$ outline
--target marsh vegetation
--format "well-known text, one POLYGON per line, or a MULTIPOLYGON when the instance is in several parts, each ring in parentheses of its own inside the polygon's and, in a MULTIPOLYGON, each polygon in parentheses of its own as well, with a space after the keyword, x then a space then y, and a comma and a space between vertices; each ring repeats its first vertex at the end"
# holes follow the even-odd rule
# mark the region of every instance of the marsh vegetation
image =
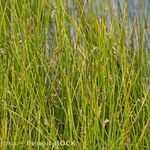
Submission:
POLYGON ((74 1, 56 0, 1 0, 0 3, 0 146, 2 150, 43 149, 67 149, 74 150, 78 149, 85 150, 140 150, 150 150, 150 45, 150 1, 138 0, 134 4, 130 1, 94 0, 82 1, 78 0, 74 1), (69 146, 51 145, 25 144, 32 142, 52 142, 66 140, 74 141, 75 144, 69 146))

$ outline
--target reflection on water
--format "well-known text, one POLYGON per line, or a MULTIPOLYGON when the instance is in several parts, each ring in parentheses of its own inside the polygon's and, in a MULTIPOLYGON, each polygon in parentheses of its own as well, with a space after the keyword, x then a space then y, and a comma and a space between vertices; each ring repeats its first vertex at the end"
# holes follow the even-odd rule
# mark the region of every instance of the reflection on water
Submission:
MULTIPOLYGON (((145 30, 144 33, 144 37, 146 45, 147 48, 150 49, 150 34, 147 29, 149 24, 150 24, 150 0, 94 0, 90 1, 86 0, 83 0, 83 5, 85 5, 85 12, 89 11, 89 10, 96 14, 99 19, 101 15, 104 15, 105 19, 109 22, 114 12, 112 11, 116 10, 115 13, 119 16, 121 17, 122 10, 127 6, 126 8, 127 18, 126 23, 127 21, 127 26, 129 26, 133 25, 133 22, 136 18, 136 20, 140 25, 144 26, 145 30), (103 12, 103 14, 100 13, 103 12), (103 11, 100 10, 102 9, 103 11)), ((75 18, 77 16, 77 12, 74 4, 72 0, 68 0, 67 2, 68 6, 68 12, 74 15, 75 18)), ((136 29, 135 28, 133 35, 133 41, 135 49, 138 49, 138 37, 136 29)), ((72 24, 70 27, 70 33, 73 38, 75 34, 75 28, 72 24)), ((109 25, 108 26, 109 28, 109 25)), ((128 44, 128 41, 127 42, 128 44)))
MULTIPOLYGON (((105 17, 106 22, 107 20, 108 26, 108 31, 109 29, 109 24, 112 16, 116 13, 118 16, 121 23, 121 16, 122 12, 126 5, 126 13, 127 15, 126 26, 130 28, 133 26, 133 22, 136 20, 137 23, 144 27, 144 35, 143 39, 145 39, 145 45, 150 51, 150 31, 147 30, 149 30, 150 18, 150 0, 82 0, 83 7, 86 14, 89 11, 96 14, 97 16, 97 18, 101 18, 101 16, 105 17)), ((66 0, 67 6, 67 10, 70 15, 75 19, 77 20, 79 15, 80 15, 78 11, 77 10, 75 3, 78 1, 70 0, 66 0)), ((135 28, 133 33, 132 42, 134 46, 134 49, 138 49, 139 43, 138 45, 140 39, 138 39, 138 32, 136 28, 135 28)), ((70 24, 70 34, 73 39, 76 33, 76 32, 75 28, 73 24, 70 24)), ((52 47, 52 42, 48 44, 47 45, 47 49, 50 49, 50 44, 52 47)), ((53 29, 51 26, 50 32, 49 30, 47 33, 51 33, 53 29)), ((129 39, 127 37, 126 41, 127 45, 129 43, 129 39)), ((51 39, 51 38, 52 37, 48 38, 51 39)), ((53 41, 51 40, 50 40, 48 41, 53 41)), ((81 0, 79 0, 80 1, 81 3, 81 0)))
MULTIPOLYGON (((104 17, 108 26, 108 33, 109 31, 109 26, 112 16, 116 14, 119 20, 120 20, 119 23, 121 23, 121 18, 122 12, 126 6, 126 16, 127 14, 126 21, 126 27, 130 29, 131 32, 133 28, 133 31, 132 38, 126 37, 125 38, 126 45, 132 45, 131 49, 139 50, 140 41, 144 41, 143 45, 149 54, 150 56, 150 27, 149 29, 150 23, 150 0, 82 0, 83 2, 82 5, 83 5, 82 10, 84 7, 84 12, 87 13, 92 13, 96 14, 97 18, 100 19, 102 18, 100 17, 104 17), (140 26, 142 26, 143 32, 142 30, 143 34, 142 35, 138 35, 140 26), (137 26, 135 25, 134 29, 132 24, 137 24, 137 26)), ((54 44, 53 40, 55 29, 54 25, 55 26, 56 25, 51 22, 50 24, 50 28, 46 31, 47 36, 46 49, 46 53, 49 58, 50 54, 50 49, 55 46, 55 42, 54 44)), ((81 3, 81 0, 70 0, 66 0, 67 4, 67 11, 72 18, 77 21, 80 15, 81 15, 75 4, 75 2, 80 1, 81 3)), ((71 37, 72 39, 72 43, 74 40, 75 35, 76 37, 76 30, 74 24, 69 22, 70 39, 71 37)), ((146 81, 144 82, 147 82, 148 74, 148 64, 145 64, 146 69, 143 73, 146 81)), ((117 36, 118 32, 117 34, 116 32, 114 36, 117 36)), ((142 61, 146 62, 145 60, 142 61)), ((81 44, 80 42, 79 45, 81 44)))

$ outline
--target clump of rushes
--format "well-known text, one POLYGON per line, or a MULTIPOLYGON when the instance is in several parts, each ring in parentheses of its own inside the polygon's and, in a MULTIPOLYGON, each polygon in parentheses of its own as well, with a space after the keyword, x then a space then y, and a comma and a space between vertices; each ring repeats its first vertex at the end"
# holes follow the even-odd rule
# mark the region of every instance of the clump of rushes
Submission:
POLYGON ((149 74, 150 70, 149 61, 149 49, 146 37, 149 37, 149 15, 145 14, 146 6, 149 10, 149 5, 145 6, 143 1, 139 1, 139 14, 129 14, 128 11, 129 4, 125 1, 121 4, 107 0, 98 5, 94 0, 83 1, 71 1, 26 0, 18 1, 9 0, 5 1, 0 1, 0 145, 1 149, 10 149, 14 150, 29 149, 86 149, 84 150, 105 149, 117 150, 126 149, 130 150, 132 149, 150 149, 150 111, 150 100, 149 74), (62 141, 72 141, 72 144, 68 145, 59 144, 62 141), (41 145, 42 142, 46 144, 41 145))

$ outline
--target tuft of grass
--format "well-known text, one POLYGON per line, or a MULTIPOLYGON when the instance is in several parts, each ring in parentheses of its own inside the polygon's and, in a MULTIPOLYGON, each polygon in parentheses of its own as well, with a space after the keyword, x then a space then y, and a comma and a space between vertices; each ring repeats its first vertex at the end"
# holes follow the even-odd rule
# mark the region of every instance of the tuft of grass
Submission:
POLYGON ((128 10, 131 4, 126 1, 116 1, 112 3, 108 0, 97 3, 93 0, 83 1, 37 0, 39 1, 31 0, 6 0, 0 2, 0 149, 4 150, 11 149, 62 149, 105 150, 139 149, 148 150, 150 146, 150 87, 149 38, 150 33, 149 22, 149 15, 145 10, 149 11, 149 2, 146 6, 143 1, 139 1, 138 12, 131 14, 128 10), (71 141, 71 144, 67 145, 60 143, 62 141, 71 141))

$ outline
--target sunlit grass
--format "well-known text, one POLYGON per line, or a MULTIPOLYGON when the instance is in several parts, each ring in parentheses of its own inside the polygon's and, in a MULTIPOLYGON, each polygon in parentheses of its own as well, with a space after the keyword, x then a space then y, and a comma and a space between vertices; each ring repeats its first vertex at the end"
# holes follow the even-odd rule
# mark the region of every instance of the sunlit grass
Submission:
POLYGON ((0 146, 2 150, 9 149, 67 149, 112 150, 133 149, 137 150, 150 148, 150 90, 149 81, 150 71, 148 39, 145 39, 145 35, 149 36, 150 32, 149 23, 149 16, 144 14, 144 5, 138 8, 143 12, 139 18, 134 14, 132 15, 127 12, 128 5, 125 1, 122 7, 120 6, 117 14, 117 3, 112 4, 108 1, 104 1, 100 7, 96 9, 92 0, 90 0, 85 4, 78 0, 72 4, 72 8, 69 7, 67 2, 58 0, 54 1, 42 0, 35 1, 21 0, 7 0, 5 1, 0 1, 0 146), (58 146, 48 145, 41 146, 37 144, 31 146, 28 142, 52 142, 65 140, 69 140, 75 143, 70 146, 58 146))

